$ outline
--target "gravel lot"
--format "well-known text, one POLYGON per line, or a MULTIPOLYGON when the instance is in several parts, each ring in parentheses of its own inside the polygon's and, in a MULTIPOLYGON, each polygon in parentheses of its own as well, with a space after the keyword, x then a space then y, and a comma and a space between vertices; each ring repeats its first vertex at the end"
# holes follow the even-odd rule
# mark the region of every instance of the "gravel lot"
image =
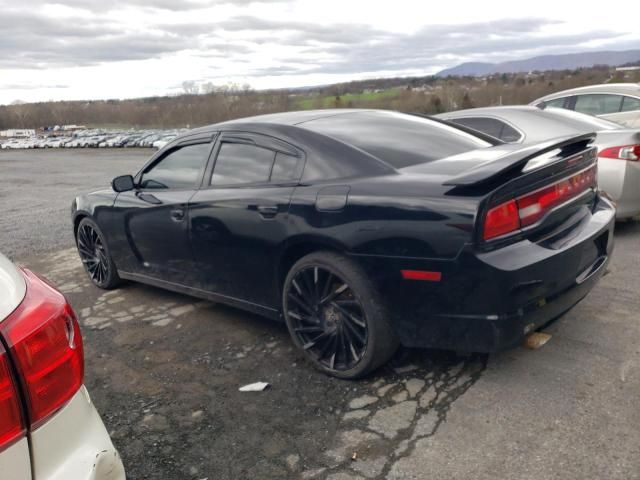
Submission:
POLYGON ((48 277, 67 294, 82 320, 87 360, 86 383, 133 479, 265 479, 306 478, 338 480, 369 478, 404 479, 585 479, 640 479, 640 295, 640 222, 618 225, 616 253, 609 273, 585 300, 546 331, 553 335, 549 343, 539 350, 518 349, 494 356, 458 356, 453 353, 417 350, 400 352, 391 364, 364 381, 342 382, 317 373, 291 348, 285 326, 230 308, 135 284, 107 293, 90 286, 73 248, 68 208, 74 193, 104 187, 114 175, 136 171, 150 154, 148 150, 0 152, 0 196, 4 207, 0 222, 0 250, 48 277), (273 387, 261 393, 239 393, 238 386, 257 381, 268 381, 273 387))

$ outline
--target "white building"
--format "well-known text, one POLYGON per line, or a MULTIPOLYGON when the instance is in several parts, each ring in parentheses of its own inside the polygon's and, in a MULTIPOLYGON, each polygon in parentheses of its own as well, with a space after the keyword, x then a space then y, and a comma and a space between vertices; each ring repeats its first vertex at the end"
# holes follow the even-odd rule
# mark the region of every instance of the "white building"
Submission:
POLYGON ((0 137, 26 138, 30 137, 35 136, 35 129, 10 129, 6 130, 0 131, 0 137))

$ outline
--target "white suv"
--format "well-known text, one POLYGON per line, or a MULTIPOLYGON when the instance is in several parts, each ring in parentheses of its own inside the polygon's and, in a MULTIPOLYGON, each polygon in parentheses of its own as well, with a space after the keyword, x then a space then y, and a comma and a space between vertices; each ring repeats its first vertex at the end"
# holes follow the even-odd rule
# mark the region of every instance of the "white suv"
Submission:
POLYGON ((125 480, 125 473, 121 460, 83 384, 84 365, 83 344, 77 318, 63 295, 29 270, 16 268, 10 261, 0 254, 0 478, 8 480, 125 480))

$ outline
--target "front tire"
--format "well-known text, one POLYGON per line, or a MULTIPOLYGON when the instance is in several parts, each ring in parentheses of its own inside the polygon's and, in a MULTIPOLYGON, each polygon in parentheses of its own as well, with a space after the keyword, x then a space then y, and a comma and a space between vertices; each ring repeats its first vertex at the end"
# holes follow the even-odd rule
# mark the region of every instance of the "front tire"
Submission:
POLYGON ((389 323, 386 309, 373 285, 360 266, 350 259, 342 255, 322 251, 307 255, 294 264, 287 276, 283 290, 283 313, 289 331, 295 344, 313 364, 317 368, 332 376, 345 379, 355 379, 365 376, 389 360, 397 349, 399 342, 389 323))
POLYGON ((121 282, 115 264, 112 259, 103 234, 95 222, 91 219, 86 217, 79 223, 76 234, 76 243, 80 257, 86 272, 93 284, 102 289, 112 289, 118 286, 121 282))

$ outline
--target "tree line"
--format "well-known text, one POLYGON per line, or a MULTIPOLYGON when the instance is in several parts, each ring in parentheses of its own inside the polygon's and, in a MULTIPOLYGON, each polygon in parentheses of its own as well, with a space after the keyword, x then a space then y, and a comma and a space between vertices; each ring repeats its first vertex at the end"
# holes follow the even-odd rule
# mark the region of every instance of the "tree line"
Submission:
POLYGON ((308 108, 380 108, 400 111, 433 114, 457 109, 495 105, 524 104, 549 93, 579 86, 609 82, 640 82, 640 71, 620 72, 605 66, 568 71, 534 72, 527 74, 502 74, 483 77, 430 77, 375 79, 300 90, 254 91, 247 86, 239 88, 216 88, 209 84, 199 87, 186 81, 183 95, 123 100, 46 102, 0 106, 0 129, 15 128, 35 128, 47 126, 77 124, 93 127, 144 128, 161 128, 194 127, 247 116, 308 108))

